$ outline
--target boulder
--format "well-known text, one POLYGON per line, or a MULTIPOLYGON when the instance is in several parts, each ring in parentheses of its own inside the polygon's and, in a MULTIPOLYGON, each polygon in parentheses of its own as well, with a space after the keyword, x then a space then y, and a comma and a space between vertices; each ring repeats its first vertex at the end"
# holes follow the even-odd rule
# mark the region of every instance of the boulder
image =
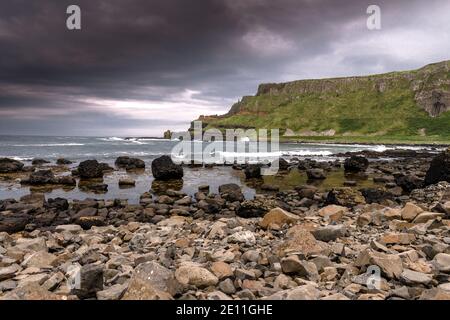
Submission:
POLYGON ((178 165, 173 162, 170 156, 164 155, 152 161, 151 167, 153 176, 157 180, 165 180, 182 179, 183 175, 183 169, 181 165, 178 165))
POLYGON ((344 163, 344 168, 345 172, 354 172, 354 173, 358 172, 362 172, 366 171, 369 165, 369 162, 365 157, 361 156, 350 156, 352 157, 346 159, 344 163))
POLYGON ((36 165, 39 166, 41 165, 50 163, 51 162, 44 159, 38 158, 34 158, 32 161, 32 165, 36 165))
POLYGON ((395 183, 400 187, 406 192, 410 193, 412 191, 416 189, 422 188, 424 183, 423 179, 420 178, 414 175, 402 175, 395 178, 395 183))
POLYGON ((78 167, 78 174, 80 178, 85 179, 102 178, 103 176, 104 170, 104 166, 103 166, 96 160, 88 160, 81 162, 78 167))
POLYGON ((426 174, 424 182, 425 186, 435 184, 441 181, 445 181, 450 182, 450 148, 437 156, 432 160, 429 168, 426 174))
POLYGON ((91 264, 84 265, 71 275, 75 281, 72 289, 72 293, 83 299, 93 297, 95 297, 97 292, 103 290, 103 286, 104 278, 103 274, 104 272, 104 267, 101 265, 91 264))
POLYGON ((199 266, 192 264, 184 264, 178 268, 175 272, 175 276, 179 283, 183 285, 192 285, 198 288, 202 288, 210 286, 215 286, 218 282, 218 278, 212 273, 208 270, 199 266))
POLYGON ((56 184, 57 180, 51 170, 40 170, 34 172, 30 174, 29 180, 23 181, 31 185, 39 185, 56 184))
POLYGON ((115 162, 116 167, 124 168, 127 170, 137 169, 141 169, 145 168, 145 163, 143 160, 136 158, 132 158, 125 156, 121 156, 123 157, 118 157, 115 162))
POLYGON ((251 179, 255 178, 258 179, 262 177, 261 171, 262 165, 260 164, 248 164, 245 168, 244 172, 246 179, 251 179))
POLYGON ((407 221, 413 221, 418 215, 424 211, 421 207, 418 206, 413 203, 406 203, 403 209, 401 209, 400 214, 402 218, 403 219, 407 221))
POLYGON ((311 231, 312 234, 317 240, 327 242, 334 241, 339 238, 341 237, 345 237, 347 233, 347 228, 343 225, 329 225, 328 226, 320 227, 316 228, 316 229, 311 231))
POLYGON ((306 172, 307 176, 309 180, 322 180, 327 178, 323 169, 313 168, 315 169, 308 169, 306 172))
POLYGON ((7 158, 0 158, 0 173, 9 173, 18 172, 22 170, 24 166, 24 165, 22 162, 15 160, 7 158))
POLYGON ((133 273, 128 287, 122 299, 125 300, 171 300, 178 291, 179 285, 174 276, 173 272, 157 263, 157 262, 152 261, 150 262, 146 262, 141 264, 136 267, 133 273))
POLYGON ((333 204, 341 206, 349 207, 353 207, 357 205, 364 204, 366 203, 365 199, 361 192, 353 189, 349 187, 343 187, 341 188, 337 188, 333 189, 329 192, 326 200, 326 204, 333 204))
POLYGON ((299 216, 295 215, 284 210, 280 208, 277 208, 270 210, 264 217, 260 223, 260 226, 265 229, 269 228, 272 229, 280 229, 283 225, 288 224, 293 224, 299 220, 300 218, 299 216))
POLYGON ((433 264, 436 268, 438 270, 441 272, 450 273, 450 254, 442 253, 440 253, 436 255, 433 260, 433 264))
POLYGON ((59 165, 69 165, 73 163, 72 161, 62 158, 58 158, 60 159, 57 159, 56 164, 59 165))
POLYGON ((240 186, 236 184, 230 183, 232 184, 226 184, 219 186, 219 190, 220 196, 228 201, 233 202, 238 201, 240 202, 244 200, 244 196, 243 194, 240 186))
POLYGON ((377 265, 380 269, 382 274, 389 279, 395 278, 398 279, 403 271, 403 265, 400 256, 393 254, 387 254, 380 252, 374 251, 370 249, 366 249, 360 253, 356 260, 355 265, 359 267, 364 267, 372 265, 377 265))

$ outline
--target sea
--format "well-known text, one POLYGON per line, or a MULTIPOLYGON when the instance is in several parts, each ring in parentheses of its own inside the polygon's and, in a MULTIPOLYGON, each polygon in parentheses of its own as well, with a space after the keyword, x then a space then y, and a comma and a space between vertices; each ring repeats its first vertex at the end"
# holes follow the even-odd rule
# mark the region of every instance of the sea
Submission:
MULTIPOLYGON (((77 188, 58 188, 43 191, 47 198, 62 197, 73 200, 82 200, 87 198, 106 199, 126 199, 130 203, 138 203, 140 195, 145 192, 165 189, 159 183, 155 182, 151 173, 150 165, 152 160, 162 155, 170 154, 181 142, 176 140, 153 138, 99 137, 41 136, 0 136, 0 158, 5 157, 19 160, 30 166, 32 159, 40 158, 50 161, 53 165, 58 158, 63 158, 73 162, 69 169, 75 168, 80 161, 93 159, 113 165, 116 158, 120 156, 138 157, 147 163, 145 172, 127 172, 123 170, 119 170, 105 176, 104 183, 108 184, 108 192, 99 194, 77 188), (131 188, 122 188, 118 186, 118 180, 124 177, 131 178, 136 181, 136 186, 131 188)), ((319 161, 327 161, 336 159, 335 155, 340 153, 361 151, 365 150, 384 151, 390 149, 430 149, 424 146, 407 146, 348 144, 296 143, 282 143, 277 146, 267 146, 262 150, 253 151, 248 145, 244 151, 229 145, 224 146, 221 142, 213 142, 221 147, 208 149, 219 150, 225 160, 232 162, 238 156, 260 161, 266 159, 270 160, 281 156, 285 158, 312 159, 319 161)), ((242 186, 243 192, 247 198, 252 198, 259 187, 246 182, 241 171, 235 170, 228 166, 218 166, 209 169, 199 168, 186 168, 183 180, 181 184, 165 187, 180 190, 192 195, 197 191, 199 185, 210 185, 211 192, 217 192, 219 185, 227 183, 236 183, 242 186)), ((11 198, 19 199, 20 197, 36 191, 29 187, 21 185, 19 179, 11 180, 0 179, 0 200, 11 198)), ((304 175, 295 172, 282 179, 267 177, 265 181, 279 186, 280 190, 287 189, 306 182, 304 175)), ((197 141, 204 149, 208 144, 197 141)), ((184 157, 184 154, 176 156, 184 157)))

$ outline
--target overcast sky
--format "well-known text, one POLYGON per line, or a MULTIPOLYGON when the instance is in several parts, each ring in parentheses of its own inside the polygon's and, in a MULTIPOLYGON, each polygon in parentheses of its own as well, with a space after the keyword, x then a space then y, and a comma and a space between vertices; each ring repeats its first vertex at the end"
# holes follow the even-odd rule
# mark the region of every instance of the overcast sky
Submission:
POLYGON ((340 76, 363 75, 398 70, 414 69, 430 63, 450 59, 450 0, 393 0, 383 1, 348 0, 138 0, 1 0, 0 5, 0 134, 127 136, 160 135, 166 129, 186 130, 190 121, 202 114, 218 114, 226 112, 242 95, 254 95, 259 83, 340 76), (66 8, 72 4, 80 5, 82 30, 70 31, 66 28, 66 8), (382 30, 368 31, 366 9, 371 4, 380 5, 382 13, 382 30))

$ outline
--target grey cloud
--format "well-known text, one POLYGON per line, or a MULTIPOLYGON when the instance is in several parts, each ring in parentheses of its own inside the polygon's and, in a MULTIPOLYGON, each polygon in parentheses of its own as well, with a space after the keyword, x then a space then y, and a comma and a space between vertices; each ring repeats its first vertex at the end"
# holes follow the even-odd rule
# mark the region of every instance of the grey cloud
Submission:
POLYGON ((241 1, 227 0, 193 1, 180 0, 152 1, 144 0, 58 0, 11 0, 0 3, 0 116, 0 133, 67 134, 89 128, 89 135, 117 130, 116 135, 134 130, 156 134, 166 127, 187 125, 193 114, 225 112, 233 101, 243 95, 254 94, 259 83, 291 80, 312 77, 339 76, 415 68, 438 59, 448 59, 450 24, 441 19, 450 7, 447 0, 418 1, 414 0, 375 1, 382 7, 383 27, 381 31, 371 32, 366 29, 366 7, 374 1, 362 0, 245 0, 241 1), (120 101, 124 107, 130 102, 150 108, 143 120, 93 102, 120 101), (82 10, 82 31, 68 31, 65 27, 66 9, 69 4, 78 4, 82 10), (438 46, 433 50, 417 50, 410 35, 417 35, 423 46, 438 46), (49 119, 33 119, 33 110, 46 110, 49 119), (186 90, 199 91, 185 103, 180 102, 186 90), (404 33, 408 35, 403 53, 398 41, 404 33), (179 107, 193 110, 182 110, 174 121, 174 110, 179 107), (166 115, 156 107, 168 105, 166 115), (10 114, 23 114, 24 121, 10 114), (69 129, 68 123, 80 127, 69 129), (82 121, 87 114, 90 122, 82 121), (151 108, 158 109, 152 116, 151 108))

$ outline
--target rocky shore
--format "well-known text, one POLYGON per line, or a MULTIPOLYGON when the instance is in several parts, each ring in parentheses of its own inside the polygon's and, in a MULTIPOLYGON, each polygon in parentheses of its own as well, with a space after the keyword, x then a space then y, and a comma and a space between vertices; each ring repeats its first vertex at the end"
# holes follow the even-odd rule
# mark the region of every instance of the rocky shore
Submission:
MULTIPOLYGON (((297 169, 307 175, 308 183, 283 191, 261 179, 260 170, 263 165, 232 165, 249 183, 257 185, 259 190, 254 199, 246 199, 238 184, 221 184, 217 193, 211 193, 208 185, 199 186, 194 196, 172 188, 173 181, 182 178, 184 168, 173 163, 167 156, 154 160, 151 165, 152 173, 162 187, 142 194, 138 205, 122 200, 85 199, 81 201, 47 197, 42 193, 34 192, 19 199, 0 200, 0 299, 47 299, 64 300, 87 299, 111 300, 124 299, 236 299, 345 300, 450 299, 450 150, 438 154, 410 151, 393 154, 346 154, 332 162, 294 159, 280 159, 278 177, 297 169), (325 190, 317 185, 317 181, 326 181, 337 170, 345 171, 345 179, 333 188, 325 190), (363 188, 356 186, 356 180, 370 177, 374 183, 373 187, 363 188), (380 273, 373 282, 371 269, 380 273)), ((70 169, 70 161, 60 158, 55 166, 50 166, 42 159, 35 159, 30 167, 16 160, 2 158, 0 162, 0 176, 4 179, 21 179, 22 185, 43 186, 84 184, 100 191, 106 187, 101 177, 115 168, 89 159, 70 169)), ((141 159, 119 157, 114 165, 125 170, 143 170, 146 165, 141 159)), ((133 186, 133 181, 123 179, 119 184, 133 186)))

